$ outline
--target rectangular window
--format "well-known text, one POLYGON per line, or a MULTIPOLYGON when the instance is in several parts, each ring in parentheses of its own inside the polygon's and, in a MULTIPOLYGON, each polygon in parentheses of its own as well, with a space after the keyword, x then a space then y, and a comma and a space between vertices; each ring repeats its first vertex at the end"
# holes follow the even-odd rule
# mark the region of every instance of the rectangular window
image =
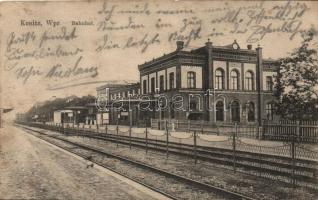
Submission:
POLYGON ((273 104, 269 103, 267 104, 266 105, 266 118, 269 120, 273 120, 273 104))
POLYGON ((164 77, 162 74, 159 78, 159 83, 160 85, 159 86, 160 92, 164 91, 164 77))
POLYGON ((147 92, 147 80, 143 80, 143 94, 146 94, 147 92))
POLYGON ((188 88, 196 88, 196 73, 194 72, 188 72, 187 75, 187 84, 188 88))
POLYGON ((271 91, 273 90, 273 81, 271 76, 267 76, 266 79, 266 90, 271 91))
POLYGON ((175 88, 174 85, 174 73, 173 72, 169 74, 169 89, 174 89, 175 88))
POLYGON ((153 78, 155 77, 151 78, 151 93, 155 93, 155 78, 153 78))

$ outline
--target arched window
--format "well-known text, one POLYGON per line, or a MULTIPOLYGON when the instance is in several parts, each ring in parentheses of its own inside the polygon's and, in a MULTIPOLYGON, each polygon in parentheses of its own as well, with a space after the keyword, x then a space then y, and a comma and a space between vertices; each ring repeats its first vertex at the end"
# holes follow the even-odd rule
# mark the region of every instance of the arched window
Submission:
POLYGON ((217 69, 215 72, 215 88, 218 89, 224 89, 224 71, 221 69, 217 69))
POLYGON ((249 71, 248 70, 245 74, 245 86, 246 90, 254 90, 254 76, 253 72, 249 71))
POLYGON ((193 71, 187 73, 187 84, 188 88, 196 88, 196 76, 195 72, 191 72, 193 71))
POLYGON ((235 122, 239 122, 240 120, 240 106, 238 101, 233 101, 231 104, 231 113, 232 121, 235 122))
POLYGON ((274 107, 272 103, 267 103, 266 106, 266 118, 269 120, 273 120, 274 116, 273 118, 274 114, 274 107))
POLYGON ((247 104, 247 118, 248 122, 254 122, 255 120, 255 106, 253 102, 251 102, 247 104))
POLYGON ((222 101, 218 101, 216 104, 216 120, 219 121, 224 121, 224 103, 222 101))
POLYGON ((229 89, 238 90, 239 88, 239 72, 236 70, 232 70, 230 75, 231 79, 231 88, 229 89))

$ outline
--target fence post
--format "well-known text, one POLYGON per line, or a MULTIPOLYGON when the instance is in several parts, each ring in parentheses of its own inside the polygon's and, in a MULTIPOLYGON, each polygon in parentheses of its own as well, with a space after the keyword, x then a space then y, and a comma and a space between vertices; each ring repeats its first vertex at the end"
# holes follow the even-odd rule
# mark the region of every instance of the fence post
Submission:
POLYGON ((146 155, 148 152, 148 129, 146 125, 145 135, 146 133, 146 155))
POLYGON ((266 121, 264 118, 262 125, 262 132, 260 136, 260 139, 265 139, 266 127, 267 123, 266 125, 266 121))
POLYGON ((99 125, 97 124, 96 123, 97 133, 99 133, 99 125))
POLYGON ((116 142, 116 147, 118 147, 119 134, 118 121, 117 119, 116 133, 117 137, 116 142))
POLYGON ((190 127, 191 123, 190 125, 191 121, 189 119, 188 122, 188 131, 186 132, 190 132, 190 127))
POLYGON ((105 133, 107 136, 108 132, 108 126, 109 125, 105 124, 105 133))
POLYGON ((236 141, 237 127, 237 122, 235 122, 235 130, 233 134, 233 143, 232 141, 233 149, 233 168, 235 174, 236 172, 236 141))
POLYGON ((201 126, 201 133, 203 136, 204 132, 204 127, 203 123, 204 123, 202 119, 201 126))
POLYGON ((132 128, 130 123, 129 132, 129 146, 131 150, 131 130, 132 128))
POLYGON ((197 144, 196 131, 194 131, 194 136, 193 134, 194 138, 194 148, 195 160, 195 164, 197 164, 197 144))
POLYGON ((294 188, 296 186, 295 171, 295 153, 296 155, 295 147, 296 149, 295 144, 295 140, 297 136, 298 138, 299 132, 299 121, 296 121, 297 124, 296 135, 293 131, 292 136, 291 148, 292 164, 292 183, 294 188))
POLYGON ((292 183, 294 187, 295 185, 295 153, 294 149, 295 150, 294 135, 292 135, 291 151, 292 163, 292 183))
POLYGON ((169 149, 168 145, 169 141, 169 134, 167 126, 167 122, 165 125, 166 125, 166 156, 168 159, 169 153, 169 149))
POLYGON ((300 121, 298 120, 296 121, 297 125, 296 133, 297 141, 300 142, 301 141, 300 132, 300 121))

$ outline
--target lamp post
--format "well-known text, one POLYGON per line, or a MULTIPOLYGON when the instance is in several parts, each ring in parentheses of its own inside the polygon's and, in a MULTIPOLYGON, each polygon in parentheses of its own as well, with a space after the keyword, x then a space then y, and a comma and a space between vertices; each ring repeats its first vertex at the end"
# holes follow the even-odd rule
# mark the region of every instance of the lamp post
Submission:
POLYGON ((133 95, 128 91, 128 108, 129 116, 129 120, 130 128, 132 125, 132 110, 130 106, 130 99, 133 95))
POLYGON ((215 125, 216 123, 216 104, 215 106, 216 97, 215 90, 218 88, 213 88, 213 106, 214 120, 215 125))
POLYGON ((156 88, 155 91, 154 97, 157 98, 157 102, 159 110, 159 118, 158 129, 161 130, 161 116, 162 118, 161 113, 161 104, 159 102, 159 96, 160 96, 159 92, 159 88, 156 88))

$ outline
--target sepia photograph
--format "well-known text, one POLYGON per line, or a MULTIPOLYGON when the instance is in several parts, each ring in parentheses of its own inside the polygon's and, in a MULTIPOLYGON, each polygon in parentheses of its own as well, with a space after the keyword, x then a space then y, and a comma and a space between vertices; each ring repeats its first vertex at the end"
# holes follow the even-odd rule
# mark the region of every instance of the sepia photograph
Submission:
POLYGON ((314 200, 318 198, 318 1, 300 1, 168 0, 56 0, 14 1, 0 0, 0 200, 34 199, 85 200, 151 200, 314 200))

